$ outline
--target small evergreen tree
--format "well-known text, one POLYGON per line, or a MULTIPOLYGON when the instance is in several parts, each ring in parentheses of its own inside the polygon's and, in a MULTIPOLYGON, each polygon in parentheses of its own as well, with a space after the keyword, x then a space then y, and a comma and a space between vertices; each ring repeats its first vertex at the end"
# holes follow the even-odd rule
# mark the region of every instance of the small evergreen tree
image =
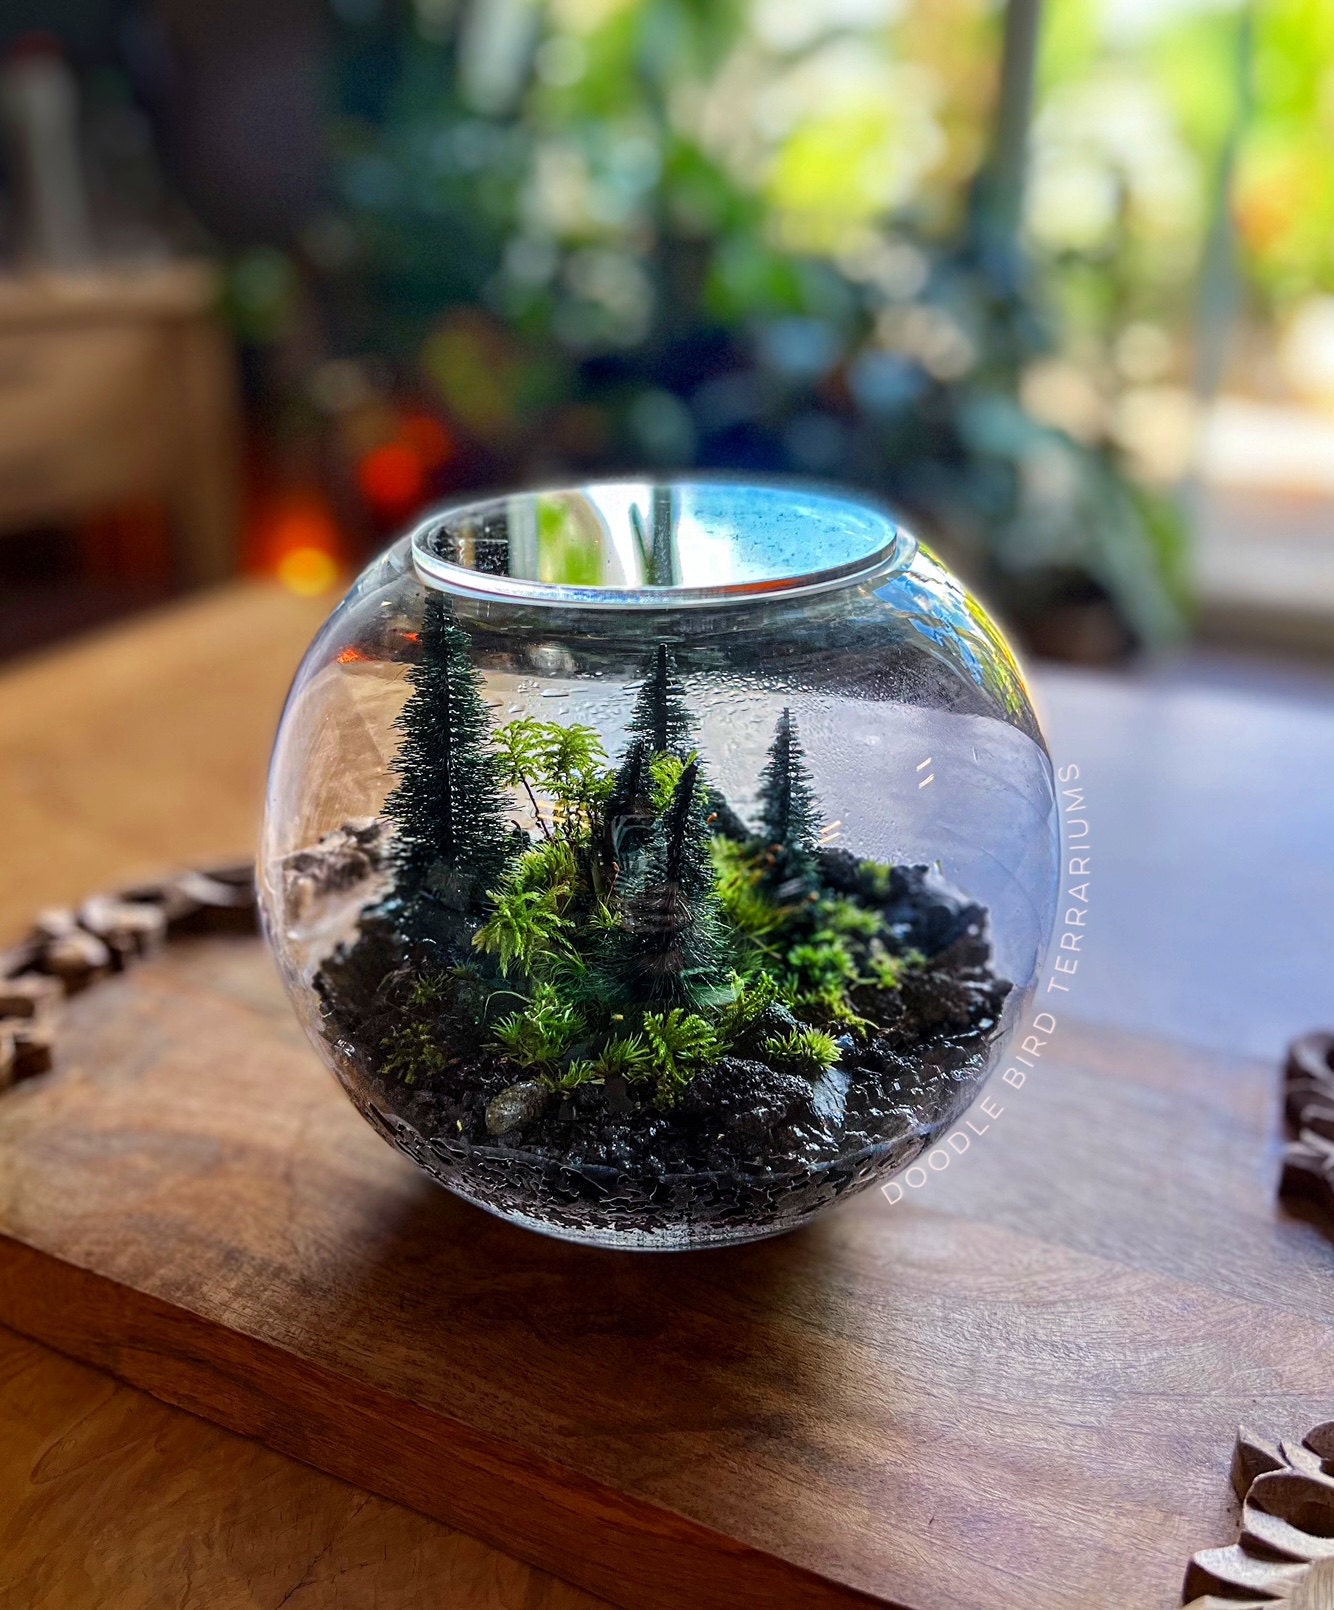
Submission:
POLYGON ((627 867, 646 840, 652 825, 654 813, 650 794, 649 747, 645 738, 634 738, 615 775, 615 781, 606 805, 604 818, 606 835, 603 853, 608 861, 622 868, 627 867))
POLYGON ((470 658, 468 637, 452 622, 446 601, 433 591, 427 599, 420 635, 420 658, 408 674, 413 689, 395 725, 403 737, 393 764, 400 781, 385 803, 385 813, 396 826, 396 893, 408 909, 410 926, 420 929, 430 908, 461 914, 478 912, 486 892, 497 884, 513 848, 505 814, 505 797, 498 760, 489 748, 490 720, 470 658))
POLYGON ((632 995, 658 1003, 700 1005, 717 1004, 728 996, 721 918, 709 845, 712 834, 706 818, 707 789, 700 776, 698 761, 693 759, 684 767, 669 805, 654 825, 646 848, 624 882, 621 895, 622 933, 618 971, 632 995))
POLYGON ((659 644, 656 648, 634 706, 628 726, 629 733, 646 741, 652 754, 671 752, 684 761, 692 751, 695 722, 687 707, 684 689, 676 676, 673 659, 665 644, 659 644))
POLYGON ((796 894, 809 885, 814 868, 820 830, 819 805, 790 710, 785 708, 779 718, 760 789, 762 835, 773 858, 768 883, 782 894, 796 894))

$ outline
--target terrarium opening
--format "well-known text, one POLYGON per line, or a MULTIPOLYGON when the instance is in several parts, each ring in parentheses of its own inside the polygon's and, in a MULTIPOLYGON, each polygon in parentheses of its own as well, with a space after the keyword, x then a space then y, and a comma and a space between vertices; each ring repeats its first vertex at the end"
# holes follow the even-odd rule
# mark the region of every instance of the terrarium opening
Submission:
POLYGON ((545 492, 526 492, 461 507, 430 517, 412 536, 413 563, 423 583, 453 592, 519 602, 541 602, 590 607, 673 608, 814 592, 903 565, 911 558, 913 543, 878 507, 808 489, 717 481, 658 483, 624 481, 545 492))

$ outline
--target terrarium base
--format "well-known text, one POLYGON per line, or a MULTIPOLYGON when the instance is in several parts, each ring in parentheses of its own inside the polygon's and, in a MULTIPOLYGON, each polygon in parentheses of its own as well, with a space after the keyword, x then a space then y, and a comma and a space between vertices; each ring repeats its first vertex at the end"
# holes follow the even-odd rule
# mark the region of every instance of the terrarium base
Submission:
POLYGON ((646 1259, 541 1239, 476 1211, 422 1177, 360 1120, 302 1038, 258 941, 211 939, 186 943, 69 1001, 54 1071, 0 1096, 0 1321, 275 1448, 467 1530, 633 1609, 847 1605, 1106 1610, 1174 1603, 1190 1549, 1234 1534, 1223 1471, 1239 1417, 1298 1426, 1328 1418, 1333 1331, 1324 1240, 1271 1204, 1274 1140, 1269 1070, 1060 1025, 1061 1065, 1043 1064, 1020 1092, 996 1082, 993 1105, 1007 1110, 942 1174, 894 1208, 873 1191, 799 1233, 733 1250, 646 1259))

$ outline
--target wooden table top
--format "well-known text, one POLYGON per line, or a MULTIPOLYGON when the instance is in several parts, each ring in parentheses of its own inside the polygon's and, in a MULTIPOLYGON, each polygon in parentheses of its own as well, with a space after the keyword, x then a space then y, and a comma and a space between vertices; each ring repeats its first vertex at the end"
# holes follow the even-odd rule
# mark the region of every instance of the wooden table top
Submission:
MULTIPOLYGON (((329 1607, 373 1602, 392 1610, 423 1605, 554 1608, 598 1603, 583 1593, 441 1525, 265 1450, 7 1332, 0 1336, 0 1602, 63 1610, 160 1605, 329 1607)), ((1168 694, 1100 678, 1055 676, 1042 679, 1058 757, 1079 756, 1105 829, 1107 903, 1112 911, 1082 1007, 1089 1018, 1216 1045, 1219 1012, 1245 1021, 1246 1049, 1269 1051, 1276 1027, 1296 1033, 1329 997, 1307 953, 1329 904, 1330 853, 1309 829, 1312 788, 1292 792, 1265 766, 1287 746, 1311 765, 1334 718, 1318 704, 1180 689, 1168 694), (1215 946, 1219 965, 1160 953, 1162 945, 1188 946, 1225 874, 1239 873, 1242 900, 1265 894, 1264 857, 1270 857, 1270 903, 1260 918, 1294 953, 1250 953, 1252 1010, 1235 998, 1244 940, 1215 946), (1151 980, 1136 982, 1145 900, 1153 888, 1157 933, 1151 980), (1214 818, 1190 818, 1191 796, 1202 792, 1214 818), (1244 844, 1228 837, 1228 824, 1249 834, 1244 844)), ((10 843, 0 900, 0 940, 16 935, 37 907, 77 898, 143 870, 247 849, 253 840, 268 745, 291 670, 329 604, 247 586, 218 593, 8 671, 0 680, 0 808, 10 843)))
MULTIPOLYGON (((599 1601, 457 1532, 268 1451, 13 1334, 0 1329, 0 1603, 30 1610, 153 1610, 168 1602, 219 1610, 311 1610, 373 1603, 385 1610, 444 1604, 469 1610, 581 1610, 599 1601)), ((330 606, 259 585, 218 592, 16 666, 0 676, 0 811, 11 837, 0 886, 0 936, 17 938, 38 908, 72 900, 137 872, 250 849, 255 836, 269 744, 295 663, 330 606)))

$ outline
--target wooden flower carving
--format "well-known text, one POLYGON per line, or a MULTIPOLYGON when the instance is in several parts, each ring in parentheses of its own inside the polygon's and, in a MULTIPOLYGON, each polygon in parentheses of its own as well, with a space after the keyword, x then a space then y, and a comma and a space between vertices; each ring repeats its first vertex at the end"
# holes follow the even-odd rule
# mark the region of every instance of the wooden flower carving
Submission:
POLYGON ((1291 1044, 1284 1072, 1284 1103, 1286 1120, 1297 1138, 1285 1145, 1279 1195, 1287 1200, 1300 1200, 1320 1208, 1334 1227, 1334 1035, 1314 1033, 1299 1038, 1291 1044))
POLYGON ((1186 1574, 1182 1599, 1194 1610, 1261 1610, 1280 1602, 1289 1610, 1334 1610, 1334 1430, 1334 1421, 1315 1427, 1301 1443, 1266 1444, 1243 1428, 1238 1433, 1232 1477, 1243 1506, 1240 1539, 1236 1545, 1200 1551, 1193 1557, 1186 1574))

